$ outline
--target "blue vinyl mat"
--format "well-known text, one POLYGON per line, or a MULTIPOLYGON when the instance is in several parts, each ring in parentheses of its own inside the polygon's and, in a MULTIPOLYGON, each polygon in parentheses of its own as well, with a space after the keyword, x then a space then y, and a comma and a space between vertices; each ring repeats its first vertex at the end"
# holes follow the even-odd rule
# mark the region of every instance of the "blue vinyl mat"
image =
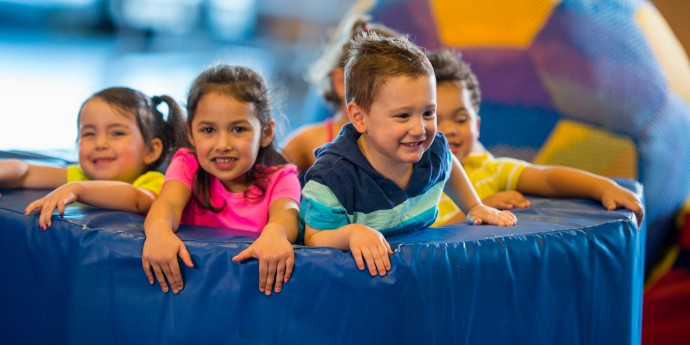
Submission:
MULTIPOLYGON (((258 261, 233 263, 230 259, 248 246, 254 238, 251 234, 204 227, 181 226, 179 232, 196 265, 192 269, 182 266, 186 286, 180 294, 163 293, 158 285, 149 285, 141 265, 144 217, 132 214, 94 209, 84 206, 68 206, 65 217, 54 216, 52 228, 41 232, 36 215, 22 215, 24 208, 32 201, 45 195, 47 191, 25 190, 0 190, 0 309, 0 344, 345 344, 368 343, 405 344, 636 344, 640 343, 644 257, 645 225, 639 232, 633 213, 623 210, 608 212, 595 201, 530 198, 533 206, 515 211, 519 225, 511 227, 457 225, 425 230, 389 238, 396 255, 391 256, 392 268, 385 277, 371 277, 367 271, 359 271, 351 254, 337 249, 295 246, 295 271, 281 293, 267 297, 258 290, 258 261)), ((641 185, 627 179, 617 182, 641 194, 641 185)))

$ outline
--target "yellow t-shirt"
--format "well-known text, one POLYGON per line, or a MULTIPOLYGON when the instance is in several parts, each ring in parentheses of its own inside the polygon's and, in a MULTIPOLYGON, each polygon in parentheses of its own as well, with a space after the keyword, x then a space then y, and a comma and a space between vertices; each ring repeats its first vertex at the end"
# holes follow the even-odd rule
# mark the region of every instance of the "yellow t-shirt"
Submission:
MULTIPOLYGON (((148 171, 137 178, 132 184, 133 187, 146 189, 151 191, 157 195, 160 193, 164 180, 164 176, 162 173, 155 171, 148 171)), ((79 181, 90 181, 91 179, 86 176, 82 168, 78 165, 71 165, 67 167, 67 183, 79 181)))
MULTIPOLYGON (((487 153, 476 155, 469 155, 465 160, 463 167, 480 199, 483 199, 498 192, 516 189, 519 178, 525 167, 530 166, 530 163, 512 158, 494 158, 488 151, 487 153)), ((447 195, 443 194, 439 203, 439 214, 436 221, 432 226, 437 226, 442 224, 456 215, 460 210, 447 195)))

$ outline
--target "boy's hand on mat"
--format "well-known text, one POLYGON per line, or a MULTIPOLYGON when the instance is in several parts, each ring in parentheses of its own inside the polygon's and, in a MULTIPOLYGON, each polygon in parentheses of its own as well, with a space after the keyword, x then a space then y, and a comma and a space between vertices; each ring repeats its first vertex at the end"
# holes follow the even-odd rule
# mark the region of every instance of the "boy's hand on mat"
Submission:
POLYGON ((391 269, 391 265, 389 255, 393 255, 394 253, 381 233, 366 226, 358 224, 351 224, 349 239, 349 245, 350 249, 359 269, 364 270, 364 262, 365 260, 371 275, 374 276, 378 273, 380 276, 384 276, 387 271, 391 269))
POLYGON ((635 213, 638 221, 638 225, 641 224, 644 217, 645 210, 643 204, 634 193, 615 184, 608 187, 603 190, 602 193, 601 201, 603 205, 607 210, 612 211, 621 208, 625 208, 635 213))
POLYGON ((504 226, 511 226, 516 224, 517 220, 514 214, 508 211, 500 211, 494 208, 482 204, 478 204, 468 211, 467 218, 470 224, 477 225, 486 224, 504 226))
POLYGON ((150 284, 155 284, 154 274, 164 292, 168 292, 168 286, 166 277, 174 293, 178 293, 184 288, 177 257, 179 256, 189 268, 194 266, 190 256, 183 242, 169 229, 166 231, 160 231, 153 235, 147 236, 144 245, 142 257, 143 268, 148 278, 150 284))
POLYGON ((32 212, 40 212, 39 223, 41 229, 45 231, 49 227, 52 225, 51 219, 54 211, 57 207, 60 217, 64 216, 65 209, 66 205, 76 202, 81 188, 79 183, 70 183, 62 186, 41 199, 32 202, 25 210, 24 214, 27 215, 32 212))
POLYGON ((254 243, 236 256, 232 258, 232 262, 238 262, 252 258, 259 258, 259 290, 270 297, 275 281, 275 292, 279 293, 282 289, 283 283, 289 281, 293 270, 294 262, 294 251, 291 243, 283 236, 264 231, 254 243))
POLYGON ((492 207, 503 210, 508 209, 529 207, 530 203, 523 195, 523 194, 517 191, 502 191, 482 199, 482 203, 487 206, 492 207))

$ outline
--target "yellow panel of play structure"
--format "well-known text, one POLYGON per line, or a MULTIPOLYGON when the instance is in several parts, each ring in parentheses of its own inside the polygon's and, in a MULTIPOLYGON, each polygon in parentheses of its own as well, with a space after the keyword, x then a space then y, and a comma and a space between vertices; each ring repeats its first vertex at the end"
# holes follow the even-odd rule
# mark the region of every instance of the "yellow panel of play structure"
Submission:
POLYGON ((527 0, 523 1, 507 0, 486 1, 480 0, 430 0, 431 11, 437 20, 437 27, 442 43, 449 46, 472 46, 476 45, 489 46, 494 45, 527 48, 551 14, 555 6, 559 4, 561 0, 527 0))
POLYGON ((652 4, 645 2, 640 8, 636 15, 636 20, 647 39, 647 42, 655 55, 664 72, 669 87, 676 92, 687 101, 690 102, 690 62, 683 48, 667 23, 658 11, 652 4))
POLYGON ((548 165, 559 165, 573 167, 601 175, 612 177, 623 177, 637 179, 638 156, 635 144, 629 137, 614 134, 599 128, 568 120, 560 120, 533 161, 535 164, 548 165))

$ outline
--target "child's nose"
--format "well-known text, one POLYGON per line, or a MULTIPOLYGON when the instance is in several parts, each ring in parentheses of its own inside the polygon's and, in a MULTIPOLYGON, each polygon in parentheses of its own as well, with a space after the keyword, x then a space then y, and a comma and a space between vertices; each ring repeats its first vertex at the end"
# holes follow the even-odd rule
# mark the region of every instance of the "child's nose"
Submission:
POLYGON ((408 133, 412 136, 420 136, 424 135, 426 131, 425 126, 424 120, 420 118, 420 120, 418 121, 412 121, 412 127, 408 133))
POLYGON ((96 149, 107 149, 109 146, 109 142, 107 136, 97 136, 96 141, 96 149))
POLYGON ((216 146, 216 150, 221 152, 225 151, 229 151, 232 147, 228 135, 224 133, 220 133, 218 137, 218 141, 216 146))

